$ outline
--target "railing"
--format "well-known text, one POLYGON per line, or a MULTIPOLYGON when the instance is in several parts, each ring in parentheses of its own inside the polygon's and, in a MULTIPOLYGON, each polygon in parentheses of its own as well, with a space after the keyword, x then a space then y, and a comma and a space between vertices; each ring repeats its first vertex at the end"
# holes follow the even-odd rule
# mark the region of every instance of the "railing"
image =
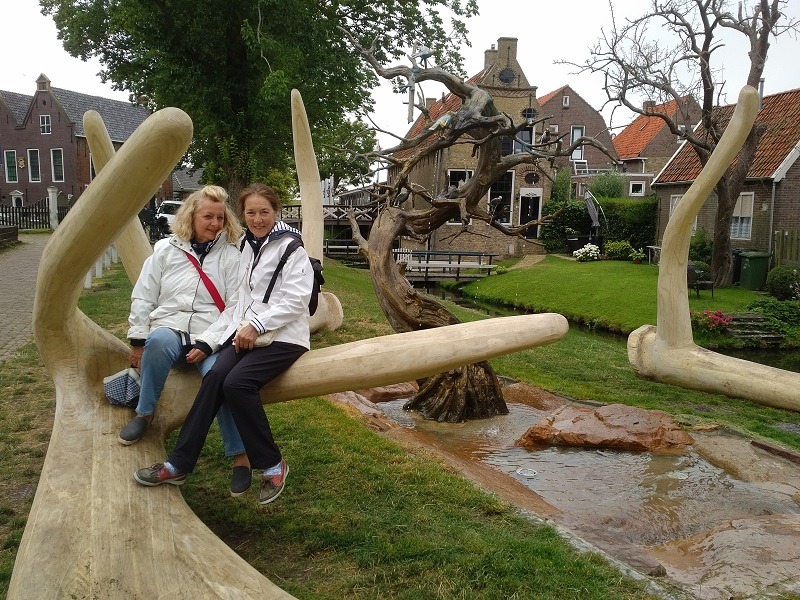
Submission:
POLYGON ((405 264, 405 276, 410 281, 431 281, 454 280, 458 281, 479 279, 489 275, 496 265, 492 264, 495 255, 481 252, 466 252, 432 251, 414 250, 401 248, 393 251, 396 262, 405 264))
POLYGON ((774 254, 775 266, 786 264, 790 264, 795 265, 800 264, 800 230, 776 230, 774 233, 774 254))
MULTIPOLYGON (((325 221, 347 221, 348 217, 348 212, 352 209, 357 222, 372 222, 375 218, 377 214, 377 207, 370 207, 346 205, 323 205, 323 217, 325 221)), ((298 204, 291 205, 284 205, 281 210, 281 220, 292 223, 301 221, 301 206, 298 204)))
MULTIPOLYGON (((6 225, 15 226, 21 229, 51 229, 49 206, 49 201, 45 199, 34 204, 20 207, 15 207, 7 205, 0 205, 0 225, 6 225)), ((57 209, 58 213, 59 222, 65 217, 68 211, 68 207, 59 206, 57 209)))
POLYGON ((358 243, 351 239, 325 239, 323 242, 323 255, 333 258, 359 258, 358 243))

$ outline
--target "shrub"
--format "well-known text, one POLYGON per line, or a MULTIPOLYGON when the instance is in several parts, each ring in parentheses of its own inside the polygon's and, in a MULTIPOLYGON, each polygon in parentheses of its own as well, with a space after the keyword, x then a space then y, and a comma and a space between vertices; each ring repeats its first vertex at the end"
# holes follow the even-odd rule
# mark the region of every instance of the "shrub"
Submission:
POLYGON ((694 266, 698 279, 703 280, 710 276, 711 272, 710 266, 705 262, 698 260, 694 261, 691 261, 694 266))
POLYGON ((634 248, 642 248, 655 243, 656 229, 657 200, 650 197, 641 199, 619 198, 599 198, 604 217, 600 216, 601 232, 605 241, 628 241, 634 248))
POLYGON ((713 243, 702 227, 696 230, 691 239, 689 250, 689 259, 697 264, 698 261, 711 264, 712 260, 712 251, 713 243))
POLYGON ((589 233, 591 226, 591 221, 583 201, 570 201, 565 203, 552 200, 543 204, 542 211, 543 215, 553 214, 558 210, 563 208, 562 212, 554 219, 541 227, 539 239, 544 245, 548 252, 563 252, 565 247, 565 241, 567 237, 589 233))
POLYGON ((573 256, 575 257, 578 262, 585 262, 593 260, 598 260, 600 255, 599 247, 590 243, 577 250, 573 252, 573 256))
POLYGON ((604 243, 607 258, 611 260, 629 260, 633 248, 628 241, 613 241, 604 243))
POLYGON ((747 305, 746 310, 759 313, 768 319, 776 321, 791 327, 795 327, 800 326, 800 301, 792 300, 782 301, 772 297, 764 297, 747 305))
POLYGON ((732 317, 723 313, 719 310, 712 311, 710 310, 701 311, 691 311, 690 315, 693 331, 700 332, 714 336, 727 335, 727 329, 730 324, 732 317))
POLYGON ((558 170, 554 179, 551 191, 551 201, 562 203, 572 200, 572 190, 570 169, 565 167, 558 170))
POLYGON ((588 185, 589 191, 597 197, 616 198, 621 198, 625 196, 627 184, 627 178, 621 174, 615 171, 610 171, 593 177, 588 185))
POLYGON ((631 260, 637 261, 641 261, 645 258, 645 254, 641 248, 639 249, 634 249, 630 252, 629 256, 631 260))
POLYGON ((796 300, 800 299, 800 276, 798 273, 798 268, 787 265, 781 265, 770 270, 767 276, 766 283, 766 288, 769 294, 779 300, 796 300))

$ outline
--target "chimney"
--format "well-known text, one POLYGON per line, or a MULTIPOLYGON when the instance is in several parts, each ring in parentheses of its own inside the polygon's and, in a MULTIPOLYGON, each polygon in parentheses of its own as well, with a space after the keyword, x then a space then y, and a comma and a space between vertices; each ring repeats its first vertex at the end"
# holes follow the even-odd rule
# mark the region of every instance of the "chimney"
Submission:
POLYGON ((490 49, 485 51, 484 69, 490 68, 495 62, 497 58, 497 51, 494 44, 492 44, 490 49))
POLYGON ((513 64, 517 58, 517 47, 518 39, 510 37, 502 37, 498 39, 498 58, 505 60, 513 64))
POLYGON ((434 98, 426 98, 425 101, 425 105, 427 109, 431 109, 430 108, 437 100, 434 98))
POLYGON ((651 100, 645 100, 643 103, 643 112, 647 115, 652 115, 654 111, 655 107, 655 101, 651 100))

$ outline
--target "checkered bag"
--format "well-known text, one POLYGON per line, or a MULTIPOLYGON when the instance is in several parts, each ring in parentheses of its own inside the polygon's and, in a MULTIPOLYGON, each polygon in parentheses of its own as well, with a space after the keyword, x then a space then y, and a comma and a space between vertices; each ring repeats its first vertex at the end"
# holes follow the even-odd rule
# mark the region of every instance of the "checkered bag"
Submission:
POLYGON ((119 372, 104 378, 103 381, 105 394, 111 404, 135 408, 138 403, 140 391, 140 376, 136 368, 129 367, 119 372))

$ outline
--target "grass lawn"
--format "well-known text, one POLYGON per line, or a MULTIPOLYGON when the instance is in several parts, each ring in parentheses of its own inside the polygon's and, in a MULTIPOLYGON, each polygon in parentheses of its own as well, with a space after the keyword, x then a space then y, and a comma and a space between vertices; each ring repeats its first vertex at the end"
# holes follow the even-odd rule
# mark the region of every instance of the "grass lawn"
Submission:
MULTIPOLYGON (((513 269, 501 275, 495 275, 470 283, 462 288, 463 294, 479 300, 507 305, 535 312, 558 312, 574 322, 627 334, 644 324, 655 324, 658 269, 656 265, 636 264, 626 261, 604 261, 578 262, 555 255, 548 255, 542 262, 531 268, 513 269)), ((726 313, 744 312, 747 304, 761 297, 760 293, 736 287, 715 290, 713 300, 710 291, 702 291, 698 299, 693 292, 689 300, 690 310, 718 309, 726 313)))
MULTIPOLYGON (((453 474, 438 458, 416 449, 403 447, 365 428, 359 419, 318 397, 268 406, 268 412, 276 437, 293 471, 280 501, 258 509, 254 492, 233 500, 228 494, 230 463, 223 458, 221 438, 214 426, 196 472, 182 488, 186 500, 202 520, 231 547, 273 581, 298 598, 413 599, 646 599, 642 583, 626 578, 597 555, 578 553, 550 528, 522 517, 517 510, 453 474)), ((34 346, 28 345, 0 365, 0 452, 5 457, 0 489, 0 593, 5 593, 49 439, 55 405, 55 390, 34 346)), ((346 321, 338 331, 314 336, 315 348, 391 332, 378 307, 367 272, 344 268, 326 261, 326 288, 336 293, 345 307, 346 321)), ((125 338, 130 286, 118 265, 79 302, 82 310, 110 331, 125 338)), ((130 557, 120 557, 120 569, 130 557)))

